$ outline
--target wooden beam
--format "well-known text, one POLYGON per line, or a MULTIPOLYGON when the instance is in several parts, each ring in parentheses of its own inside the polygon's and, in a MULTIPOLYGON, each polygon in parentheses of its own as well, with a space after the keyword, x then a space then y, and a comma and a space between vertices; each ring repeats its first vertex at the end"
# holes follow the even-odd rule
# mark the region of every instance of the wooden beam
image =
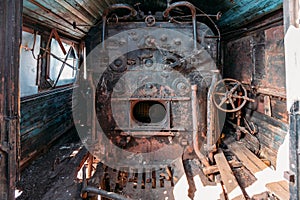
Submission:
MULTIPOLYGON (((211 166, 205 167, 202 169, 204 174, 207 175, 219 172, 219 169, 217 165, 213 165, 211 166)), ((243 166, 243 164, 242 163, 235 160, 232 160, 228 162, 231 168, 238 168, 243 166)))
POLYGON ((220 171, 222 181, 224 184, 228 198, 231 200, 244 200, 247 198, 245 198, 241 189, 237 181, 237 180, 233 174, 233 173, 222 151, 219 151, 214 157, 217 165, 220 171))
POLYGON ((29 8, 24 6, 23 8, 24 16, 24 17, 28 17, 26 18, 31 20, 29 21, 24 20, 27 22, 35 21, 31 18, 33 17, 36 18, 36 23, 48 26, 51 29, 55 28, 62 32, 76 36, 80 37, 80 38, 84 36, 85 34, 80 31, 81 30, 75 29, 70 25, 68 23, 67 25, 65 21, 61 20, 56 17, 49 15, 46 11, 39 9, 38 11, 30 9, 29 8))
POLYGON ((0 54, 1 56, 0 63, 0 140, 1 147, 0 148, 0 199, 6 199, 11 200, 15 199, 15 186, 17 179, 18 165, 20 148, 20 115, 19 76, 20 50, 22 35, 22 12, 23 0, 0 0, 0 24, 1 22, 0 31, 0 54))
MULTIPOLYGON (((73 26, 72 22, 68 21, 69 20, 71 19, 72 13, 63 16, 59 15, 60 12, 56 9, 54 8, 56 7, 51 7, 52 5, 53 4, 49 5, 51 2, 45 0, 41 0, 38 2, 35 0, 26 0, 29 1, 33 4, 37 6, 43 10, 47 13, 47 17, 51 17, 51 18, 64 21, 66 23, 66 27, 68 25, 72 27, 73 26), (51 8, 53 9, 50 9, 51 8)), ((77 27, 76 29, 77 29, 81 32, 85 34, 87 33, 88 28, 86 27, 80 27, 82 28, 77 27)))
POLYGON ((228 147, 238 158, 241 162, 242 161, 244 166, 248 169, 255 175, 255 173, 259 172, 267 168, 268 166, 255 155, 247 148, 240 142, 236 142, 229 144, 228 147))

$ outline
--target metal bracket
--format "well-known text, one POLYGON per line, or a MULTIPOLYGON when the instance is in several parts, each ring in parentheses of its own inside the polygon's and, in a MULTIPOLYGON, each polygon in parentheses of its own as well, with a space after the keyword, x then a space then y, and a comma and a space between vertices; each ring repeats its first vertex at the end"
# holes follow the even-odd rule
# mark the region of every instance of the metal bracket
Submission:
POLYGON ((295 179, 295 174, 293 172, 289 171, 284 171, 284 178, 288 180, 290 182, 288 183, 293 183, 294 184, 296 180, 295 179))

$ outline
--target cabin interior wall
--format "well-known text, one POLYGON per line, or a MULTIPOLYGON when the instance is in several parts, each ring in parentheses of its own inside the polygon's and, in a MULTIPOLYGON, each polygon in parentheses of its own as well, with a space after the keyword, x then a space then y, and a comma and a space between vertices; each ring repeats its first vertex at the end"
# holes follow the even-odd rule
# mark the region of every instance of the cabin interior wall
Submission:
MULTIPOLYGON (((32 77, 23 77, 25 76, 29 76, 28 72, 19 75, 21 79, 30 79, 33 85, 37 87, 33 93, 23 93, 20 103, 21 121, 20 119, 21 158, 21 165, 23 169, 29 162, 44 151, 58 138, 64 133, 74 126, 72 114, 73 99, 72 95, 74 87, 72 84, 67 84, 54 88, 53 88, 49 79, 50 61, 50 57, 49 53, 46 53, 42 50, 51 47, 50 36, 52 30, 40 24, 35 24, 26 18, 23 20, 23 30, 37 34, 36 47, 42 47, 37 49, 39 51, 34 51, 35 59, 30 51, 26 52, 23 48, 27 45, 30 49, 33 45, 33 39, 25 40, 23 44, 22 52, 27 53, 27 61, 23 60, 21 64, 31 69, 30 75, 32 77)), ((80 41, 60 33, 57 33, 63 42, 67 42, 75 47, 77 52, 81 52, 80 41)), ((58 61, 58 67, 61 67, 62 62, 58 61)))
POLYGON ((252 98, 255 98, 256 102, 249 104, 243 111, 246 118, 255 123, 258 127, 258 131, 257 136, 260 142, 260 155, 271 161, 271 163, 275 168, 278 150, 283 143, 288 129, 287 125, 288 121, 288 114, 286 110, 285 72, 284 45, 284 39, 283 12, 280 10, 264 19, 262 19, 257 22, 247 26, 242 33, 233 34, 235 37, 225 37, 223 41, 224 58, 223 59, 224 66, 223 71, 224 77, 233 78, 238 80, 247 85, 252 98))

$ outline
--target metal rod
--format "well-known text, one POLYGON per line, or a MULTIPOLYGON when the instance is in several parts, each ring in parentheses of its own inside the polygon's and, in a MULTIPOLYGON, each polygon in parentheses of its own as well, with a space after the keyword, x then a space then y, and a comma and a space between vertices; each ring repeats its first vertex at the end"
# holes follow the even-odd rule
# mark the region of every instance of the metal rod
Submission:
POLYGON ((54 85, 51 87, 55 88, 63 71, 64 68, 67 63, 67 60, 71 52, 72 47, 70 47, 68 52, 64 60, 59 72, 58 76, 55 81, 54 85))
POLYGON ((118 194, 113 192, 109 192, 104 190, 89 186, 88 186, 84 188, 83 188, 82 192, 84 192, 85 194, 85 192, 97 194, 102 196, 103 197, 108 198, 114 200, 132 200, 132 199, 124 197, 124 196, 118 194))
POLYGON ((87 177, 89 180, 92 176, 93 167, 94 157, 91 153, 89 153, 88 162, 88 172, 87 177))
MULTIPOLYGON (((52 53, 48 50, 44 48, 41 47, 39 48, 53 56, 54 58, 64 63, 64 60, 63 60, 54 54, 52 53)), ((65 63, 65 64, 74 70, 78 70, 76 68, 71 65, 67 63, 65 63)))
POLYGON ((106 25, 106 19, 107 19, 105 15, 103 15, 102 18, 102 42, 101 40, 102 44, 102 48, 105 48, 105 42, 104 44, 105 39, 106 25))
MULTIPOLYGON (((97 138, 96 121, 97 117, 96 119, 96 113, 95 108, 96 110, 96 104, 95 99, 93 99, 92 104, 93 104, 92 107, 92 111, 87 111, 90 112, 91 112, 91 128, 92 140, 96 140, 97 138)), ((89 73, 88 78, 88 82, 90 89, 91 87, 92 96, 95 96, 96 92, 96 88, 93 80, 92 73, 89 73)), ((89 112, 88 115, 90 114, 89 112)), ((89 101, 88 103, 90 103, 89 101)))
POLYGON ((163 15, 165 18, 169 16, 169 12, 175 8, 178 7, 183 6, 188 7, 191 11, 192 18, 193 28, 194 49, 197 49, 197 30, 196 13, 196 9, 194 5, 189 2, 185 1, 179 1, 181 2, 176 2, 172 4, 168 7, 167 8, 163 13, 163 15))

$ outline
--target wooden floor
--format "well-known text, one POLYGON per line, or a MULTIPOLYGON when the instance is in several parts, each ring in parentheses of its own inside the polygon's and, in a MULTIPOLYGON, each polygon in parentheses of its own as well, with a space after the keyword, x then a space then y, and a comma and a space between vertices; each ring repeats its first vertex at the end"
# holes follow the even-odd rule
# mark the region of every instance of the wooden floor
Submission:
MULTIPOLYGON (((228 151, 233 154, 234 159, 242 163, 242 168, 250 172, 256 180, 249 184, 249 186, 244 188, 240 182, 237 179, 233 171, 233 165, 228 163, 234 162, 231 160, 229 161, 221 150, 214 156, 221 178, 221 182, 224 188, 224 195, 221 195, 220 199, 236 200, 243 199, 251 199, 253 196, 258 195, 263 192, 267 193, 267 196, 274 196, 278 199, 283 200, 289 200, 289 193, 288 182, 282 178, 282 180, 277 181, 275 174, 275 170, 272 169, 247 148, 245 146, 242 142, 235 141, 231 142, 227 143, 228 151), (274 181, 271 180, 274 173, 274 181), (256 191, 254 190, 256 185, 256 191)), ((265 199, 263 196, 258 199, 265 199)), ((242 179, 246 179, 246 177, 242 179)))

